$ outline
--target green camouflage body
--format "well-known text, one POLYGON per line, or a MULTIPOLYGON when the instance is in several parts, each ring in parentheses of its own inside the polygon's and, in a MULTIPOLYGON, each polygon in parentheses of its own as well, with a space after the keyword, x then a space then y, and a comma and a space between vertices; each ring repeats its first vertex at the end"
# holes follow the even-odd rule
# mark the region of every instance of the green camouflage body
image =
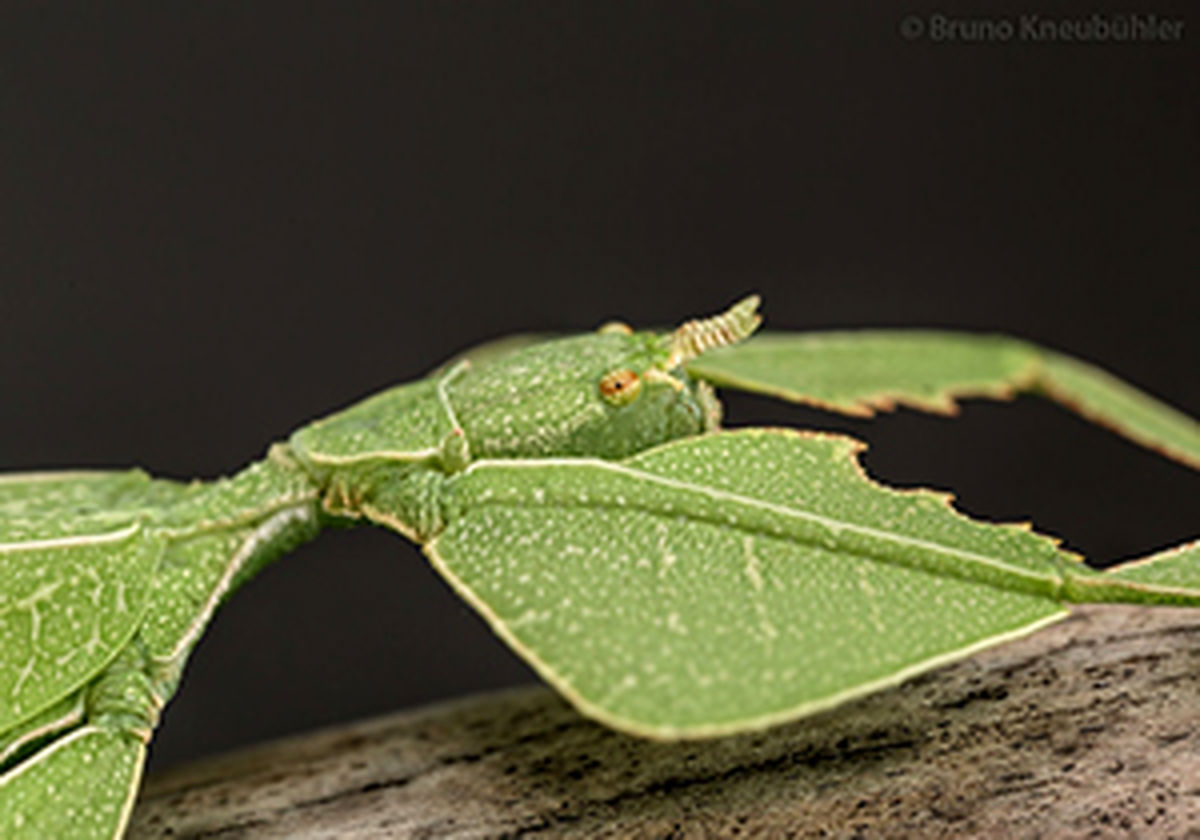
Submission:
POLYGON ((309 424, 232 478, 192 484, 151 478, 140 471, 0 475, 0 837, 111 840, 127 825, 148 742, 190 652, 219 605, 260 569, 331 522, 370 520, 418 541, 436 569, 531 666, 584 713, 627 732, 658 738, 701 737, 755 729, 817 711, 1060 619, 1071 601, 1123 601, 1200 606, 1200 547, 1192 544, 1099 574, 1030 529, 974 522, 953 509, 943 493, 891 490, 870 480, 855 459, 862 446, 848 438, 778 429, 719 430, 721 410, 708 381, 856 414, 898 404, 951 412, 956 397, 1038 390, 1186 463, 1200 464, 1200 425, 1084 363, 1002 337, 892 332, 766 336, 760 343, 709 353, 747 337, 759 325, 753 296, 714 318, 687 322, 667 336, 608 326, 597 333, 476 352, 422 380, 398 386, 309 424))

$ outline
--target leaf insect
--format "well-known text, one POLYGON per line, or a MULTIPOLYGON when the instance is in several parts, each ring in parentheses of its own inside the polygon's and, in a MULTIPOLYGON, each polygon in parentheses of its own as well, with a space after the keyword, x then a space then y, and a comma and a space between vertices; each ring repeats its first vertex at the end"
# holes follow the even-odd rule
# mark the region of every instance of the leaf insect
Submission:
POLYGON ((1103 601, 1200 606, 1200 542, 1100 572, 1026 528, 977 522, 955 511, 944 493, 892 490, 869 479, 855 460, 863 445, 845 436, 779 429, 723 429, 714 386, 744 389, 860 416, 898 404, 948 413, 957 399, 1039 392, 1174 459, 1200 467, 1200 424, 1091 365, 1011 338, 920 330, 756 335, 758 297, 747 297, 722 314, 659 335, 610 324, 593 334, 492 347, 302 427, 230 479, 187 484, 130 471, 21 473, 0 477, 0 837, 112 838, 122 836, 136 795, 148 742, 191 651, 219 605, 262 567, 329 525, 363 521, 389 528, 420 544, 432 564, 511 647, 584 714, 633 735, 664 739, 699 738, 756 729, 816 712, 1060 620, 1071 603, 1103 601))

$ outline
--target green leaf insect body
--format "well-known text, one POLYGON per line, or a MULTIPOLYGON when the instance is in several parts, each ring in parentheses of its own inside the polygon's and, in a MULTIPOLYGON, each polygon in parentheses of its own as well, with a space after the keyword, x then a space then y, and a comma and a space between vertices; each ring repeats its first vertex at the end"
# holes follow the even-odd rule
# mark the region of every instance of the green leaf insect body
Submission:
POLYGON ((861 444, 843 436, 776 429, 722 430, 713 385, 742 388, 859 415, 896 404, 949 412, 956 397, 1039 391, 1176 459, 1200 465, 1200 425, 1089 365, 1009 338, 901 330, 748 337, 758 327, 757 298, 747 298, 723 314, 659 335, 610 324, 592 335, 484 348, 418 382, 398 386, 300 429, 232 479, 188 484, 151 478, 139 471, 15 474, 0 478, 0 837, 113 838, 122 834, 136 795, 147 743, 190 652, 218 605, 261 567, 327 526, 365 519, 417 541, 440 573, 530 665, 586 715, 631 734, 666 739, 712 736, 754 729, 813 713, 1064 618, 1068 603, 1094 600, 1200 606, 1200 547, 1194 543, 1102 574, 1026 528, 976 522, 954 511, 942 493, 890 490, 868 479, 855 460, 861 444))

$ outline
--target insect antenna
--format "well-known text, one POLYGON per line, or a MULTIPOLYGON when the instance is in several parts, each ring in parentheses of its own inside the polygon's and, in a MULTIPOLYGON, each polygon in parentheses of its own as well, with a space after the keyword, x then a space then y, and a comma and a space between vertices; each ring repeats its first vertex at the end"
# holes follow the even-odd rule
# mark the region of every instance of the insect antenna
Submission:
POLYGON ((666 369, 672 369, 696 358, 708 350, 729 345, 745 339, 754 332, 763 320, 756 310, 762 301, 758 295, 751 295, 738 302, 723 313, 709 318, 689 320, 678 327, 670 337, 670 349, 666 369))

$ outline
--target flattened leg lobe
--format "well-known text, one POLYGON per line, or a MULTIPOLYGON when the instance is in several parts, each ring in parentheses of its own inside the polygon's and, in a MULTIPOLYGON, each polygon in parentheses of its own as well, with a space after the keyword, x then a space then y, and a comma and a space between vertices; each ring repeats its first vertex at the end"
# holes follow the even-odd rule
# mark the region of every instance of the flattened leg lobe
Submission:
POLYGON ((132 734, 86 726, 48 747, 0 778, 0 835, 11 840, 43 840, 50 837, 68 840, 109 840, 120 836, 127 821, 140 780, 145 754, 145 746, 132 734))

